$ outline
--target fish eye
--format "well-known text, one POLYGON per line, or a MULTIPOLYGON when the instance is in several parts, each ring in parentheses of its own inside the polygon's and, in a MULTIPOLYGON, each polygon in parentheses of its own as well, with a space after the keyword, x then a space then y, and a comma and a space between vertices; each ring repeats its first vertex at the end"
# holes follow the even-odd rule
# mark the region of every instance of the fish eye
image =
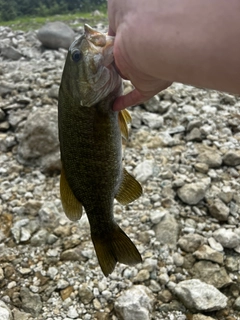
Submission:
POLYGON ((77 49, 73 51, 72 55, 72 59, 74 62, 78 62, 81 58, 81 54, 80 50, 77 49))

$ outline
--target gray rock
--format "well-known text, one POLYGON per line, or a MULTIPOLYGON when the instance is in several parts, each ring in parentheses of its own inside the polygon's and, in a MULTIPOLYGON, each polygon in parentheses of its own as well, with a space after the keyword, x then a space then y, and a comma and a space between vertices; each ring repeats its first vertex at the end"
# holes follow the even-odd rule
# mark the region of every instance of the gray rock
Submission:
POLYGON ((167 132, 160 132, 158 136, 159 137, 161 146, 165 147, 169 146, 170 147, 174 145, 175 145, 175 141, 173 137, 171 137, 171 135, 167 132))
POLYGON ((240 311, 240 297, 238 297, 235 301, 233 307, 234 309, 240 311))
POLYGON ((55 84, 53 84, 51 88, 50 88, 48 92, 48 96, 52 98, 58 99, 59 86, 55 84))
POLYGON ((193 120, 188 123, 187 127, 187 131, 190 131, 195 128, 199 128, 202 124, 202 121, 201 121, 197 119, 198 120, 193 120))
POLYGON ((31 315, 35 317, 39 315, 42 309, 42 303, 41 298, 39 294, 35 294, 31 292, 28 288, 24 287, 20 289, 20 295, 22 303, 22 309, 27 312, 31 313, 31 315))
POLYGON ((19 311, 20 310, 15 309, 13 310, 14 320, 30 320, 31 316, 32 318, 31 314, 19 311))
POLYGON ((40 230, 35 234, 33 236, 30 241, 32 246, 40 246, 44 244, 46 244, 48 237, 49 234, 47 230, 46 229, 42 229, 40 230))
POLYGON ((207 178, 195 183, 192 183, 186 184, 177 191, 177 193, 180 199, 184 202, 190 205, 194 205, 201 201, 205 196, 205 194, 210 184, 210 179, 207 178))
POLYGON ((227 297, 224 295, 212 285, 209 285, 196 279, 197 280, 189 280, 183 281, 179 283, 175 286, 175 293, 178 297, 184 304, 188 309, 195 311, 195 310, 200 311, 208 312, 222 309, 226 307, 227 303, 227 297))
POLYGON ((223 264, 223 254, 215 250, 214 250, 210 247, 206 245, 203 245, 196 251, 193 254, 197 259, 202 260, 207 260, 218 263, 219 264, 223 264))
POLYGON ((203 245, 205 241, 204 237, 198 234, 188 234, 183 236, 179 239, 178 244, 183 251, 188 252, 192 252, 196 251, 199 247, 203 245))
POLYGON ((1 81, 0 84, 0 96, 5 96, 7 94, 13 92, 11 91, 15 89, 15 87, 14 83, 10 83, 5 81, 1 81))
POLYGON ((230 229, 221 228, 217 230, 213 233, 213 235, 214 239, 220 243, 224 248, 233 248, 237 247, 240 243, 240 240, 237 234, 230 230, 230 229))
POLYGON ((194 115, 198 113, 198 112, 194 106, 186 104, 186 106, 185 104, 182 108, 182 112, 186 113, 187 114, 194 114, 194 115))
POLYGON ((221 166, 222 162, 222 158, 220 154, 214 149, 210 150, 211 149, 207 150, 206 150, 200 153, 196 160, 201 163, 205 163, 206 164, 211 168, 217 168, 221 166))
POLYGON ((154 171, 154 162, 150 160, 147 160, 143 162, 139 164, 138 164, 134 170, 134 174, 136 178, 138 181, 143 183, 145 182, 153 175, 154 171))
POLYGON ((40 42, 45 46, 49 48, 54 49, 63 48, 68 49, 72 42, 73 42, 75 35, 73 30, 67 25, 62 22, 56 21, 57 22, 52 22, 48 23, 41 28, 38 32, 37 37, 40 42))
POLYGON ((19 137, 20 143, 18 149, 18 158, 19 162, 25 165, 39 166, 45 172, 50 172, 59 171, 61 167, 60 157, 59 150, 58 131, 57 118, 57 109, 52 107, 47 106, 43 108, 39 109, 35 112, 29 115, 24 127, 23 134, 19 137))
POLYGON ((149 279, 150 278, 150 274, 148 270, 142 269, 142 271, 141 269, 135 277, 134 276, 133 283, 140 283, 145 281, 149 279))
POLYGON ((222 252, 223 250, 223 246, 212 237, 210 237, 209 239, 208 237, 208 242, 211 248, 217 251, 222 252))
POLYGON ((13 60, 19 60, 22 56, 22 55, 18 50, 11 46, 7 46, 1 49, 1 55, 8 59, 13 60))
POLYGON ((228 207, 219 199, 215 199, 209 206, 209 211, 211 215, 215 218, 220 221, 227 221, 229 214, 230 211, 228 207))
POLYGON ((74 319, 79 318, 79 315, 75 307, 74 306, 70 306, 68 311, 67 315, 70 319, 74 319))
POLYGON ((118 317, 123 320, 151 320, 151 314, 153 306, 154 298, 150 290, 146 287, 142 285, 136 285, 125 291, 116 299, 114 307, 118 317))
POLYGON ((171 128, 169 128, 167 132, 171 135, 180 133, 185 132, 185 127, 181 125, 171 128))
POLYGON ((240 163, 240 150, 231 150, 229 151, 224 155, 223 159, 223 163, 228 166, 238 166, 240 163))
POLYGON ((232 272, 236 272, 240 270, 240 259, 239 255, 237 256, 230 256, 226 257, 225 261, 225 265, 228 271, 232 272))
POLYGON ((189 141, 202 141, 202 136, 201 132, 199 128, 193 128, 190 133, 186 136, 186 140, 189 141))
POLYGON ((154 129, 158 129, 163 126, 163 118, 159 115, 154 114, 152 113, 146 112, 142 114, 142 119, 143 123, 149 127, 149 128, 154 129))
POLYGON ((199 163, 199 162, 194 165, 194 166, 197 171, 203 173, 207 173, 209 169, 209 166, 205 163, 199 163))
POLYGON ((209 105, 206 105, 202 107, 202 112, 205 114, 209 113, 211 114, 215 114, 217 112, 217 108, 209 105))
POLYGON ((0 300, 0 319, 3 320, 12 320, 13 318, 12 313, 10 309, 8 307, 4 302, 0 300))
POLYGON ((142 123, 141 118, 141 114, 139 112, 135 112, 131 114, 132 121, 131 122, 131 127, 134 128, 138 129, 140 128, 142 123))
POLYGON ((200 280, 212 285, 217 288, 221 288, 226 286, 232 283, 231 279, 228 275, 224 267, 220 267, 218 264, 203 260, 194 264, 193 268, 189 271, 195 278, 200 279, 200 280))
POLYGON ((192 318, 192 320, 213 320, 215 319, 209 316, 207 316, 200 314, 194 314, 192 318))
POLYGON ((160 222, 154 226, 155 235, 157 240, 162 244, 166 244, 170 246, 172 248, 176 248, 177 240, 179 232, 179 228, 178 224, 176 220, 171 214, 167 213, 166 213, 160 222))
POLYGON ((144 103, 144 105, 147 111, 155 113, 158 113, 159 112, 159 108, 160 100, 158 95, 155 95, 155 96, 151 98, 151 99, 144 103))
POLYGON ((164 217, 167 213, 167 211, 165 210, 153 210, 155 211, 151 211, 150 215, 150 219, 153 224, 158 224, 164 217))
POLYGON ((79 289, 79 297, 82 303, 85 304, 89 304, 94 298, 93 290, 89 287, 87 283, 83 283, 83 285, 82 283, 79 289))

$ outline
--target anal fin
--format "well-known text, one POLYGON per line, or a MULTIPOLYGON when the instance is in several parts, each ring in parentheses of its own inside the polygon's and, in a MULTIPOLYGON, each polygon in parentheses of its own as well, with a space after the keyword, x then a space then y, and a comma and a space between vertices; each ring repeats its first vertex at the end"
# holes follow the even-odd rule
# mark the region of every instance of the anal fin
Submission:
POLYGON ((123 205, 125 205, 135 200, 141 196, 142 192, 142 188, 138 181, 132 176, 124 169, 123 172, 123 179, 118 191, 115 197, 118 202, 123 205))
POLYGON ((61 200, 64 211, 66 215, 70 220, 75 221, 80 219, 82 215, 82 205, 77 199, 74 195, 66 179, 65 173, 63 168, 62 167, 60 182, 60 190, 61 200))

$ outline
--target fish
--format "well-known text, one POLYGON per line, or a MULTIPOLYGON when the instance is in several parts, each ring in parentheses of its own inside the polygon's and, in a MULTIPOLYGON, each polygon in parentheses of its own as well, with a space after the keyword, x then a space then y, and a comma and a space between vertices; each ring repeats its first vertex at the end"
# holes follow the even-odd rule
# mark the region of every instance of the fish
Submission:
POLYGON ((60 193, 63 210, 68 218, 74 222, 81 218, 84 208, 88 218, 90 226, 91 237, 99 264, 103 273, 106 277, 113 272, 117 262, 129 265, 134 265, 142 262, 141 256, 135 245, 119 226, 114 218, 114 198, 122 205, 126 205, 140 197, 142 193, 142 187, 136 179, 123 168, 122 161, 122 138, 128 139, 128 126, 131 121, 131 117, 127 110, 117 112, 112 110, 113 102, 122 92, 122 80, 115 68, 113 52, 114 37, 98 31, 85 24, 83 34, 71 44, 66 59, 59 90, 58 107, 58 122, 61 160, 62 164, 60 183, 60 193))

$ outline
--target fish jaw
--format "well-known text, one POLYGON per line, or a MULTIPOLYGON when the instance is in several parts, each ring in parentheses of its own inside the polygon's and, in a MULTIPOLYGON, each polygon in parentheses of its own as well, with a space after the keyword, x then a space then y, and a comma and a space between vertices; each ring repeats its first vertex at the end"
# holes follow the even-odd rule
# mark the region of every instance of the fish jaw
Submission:
POLYGON ((91 107, 95 105, 100 101, 104 99, 109 95, 117 96, 122 89, 122 81, 113 64, 114 60, 113 51, 114 37, 108 35, 97 31, 88 26, 85 26, 85 33, 79 38, 74 41, 70 47, 66 61, 63 74, 61 86, 63 90, 71 92, 71 96, 79 105, 79 107, 91 107), (77 52, 78 61, 74 61, 74 55, 77 52))

